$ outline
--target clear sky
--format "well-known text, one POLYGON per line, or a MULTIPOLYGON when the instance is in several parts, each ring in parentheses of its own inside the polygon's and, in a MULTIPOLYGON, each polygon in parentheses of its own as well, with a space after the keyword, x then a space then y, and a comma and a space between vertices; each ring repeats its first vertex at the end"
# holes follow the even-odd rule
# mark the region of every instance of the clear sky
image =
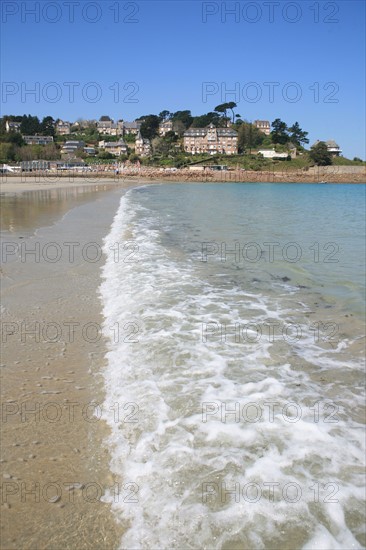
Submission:
POLYGON ((227 101, 237 101, 239 115, 248 120, 280 118, 290 125, 296 121, 308 132, 311 144, 317 139, 336 139, 346 156, 365 158, 365 2, 361 0, 321 1, 203 1, 131 1, 105 0, 101 2, 77 0, 1 1, 2 39, 2 114, 33 114, 42 117, 47 115, 72 121, 78 118, 97 119, 102 115, 127 120, 146 114, 188 109, 195 115, 211 111, 218 104, 227 101))

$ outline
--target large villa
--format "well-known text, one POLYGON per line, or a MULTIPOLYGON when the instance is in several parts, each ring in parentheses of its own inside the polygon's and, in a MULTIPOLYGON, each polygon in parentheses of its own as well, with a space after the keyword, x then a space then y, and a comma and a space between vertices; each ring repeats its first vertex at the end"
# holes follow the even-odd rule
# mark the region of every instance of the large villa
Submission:
POLYGON ((237 132, 230 128, 216 128, 212 123, 205 128, 191 128, 184 133, 184 148, 185 152, 193 154, 207 153, 213 155, 220 154, 233 155, 238 153, 238 141, 237 132))

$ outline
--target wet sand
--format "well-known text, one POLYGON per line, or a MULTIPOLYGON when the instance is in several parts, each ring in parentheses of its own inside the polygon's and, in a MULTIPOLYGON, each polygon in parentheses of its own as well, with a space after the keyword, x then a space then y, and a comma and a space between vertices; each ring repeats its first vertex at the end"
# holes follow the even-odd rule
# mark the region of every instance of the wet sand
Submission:
POLYGON ((0 193, 12 194, 21 193, 28 191, 61 189, 66 190, 75 190, 77 187, 82 194, 86 190, 100 191, 103 188, 109 188, 115 186, 122 188, 128 188, 145 182, 140 178, 130 178, 119 176, 114 176, 112 172, 104 175, 91 173, 83 176, 78 176, 73 173, 58 175, 48 175, 44 173, 29 173, 25 175, 4 174, 0 175, 0 193))
MULTIPOLYGON (((117 524, 107 504, 103 503, 102 496, 109 487, 118 498, 123 498, 123 487, 118 487, 109 471, 109 454, 102 440, 109 434, 98 405, 103 402, 102 372, 106 345, 100 330, 102 315, 97 290, 100 284, 100 269, 105 261, 100 249, 103 237, 108 233, 124 188, 131 187, 127 182, 116 186, 113 180, 100 187, 75 190, 75 182, 60 190, 58 184, 43 186, 42 191, 2 197, 2 212, 4 223, 2 237, 2 340, 1 365, 2 406, 1 467, 2 485, 1 520, 2 528, 1 549, 65 548, 72 549, 101 548, 117 548, 121 537, 121 526, 117 524)), ((24 191, 24 185, 13 181, 11 191, 24 191)), ((27 189, 38 189, 30 182, 27 189)))

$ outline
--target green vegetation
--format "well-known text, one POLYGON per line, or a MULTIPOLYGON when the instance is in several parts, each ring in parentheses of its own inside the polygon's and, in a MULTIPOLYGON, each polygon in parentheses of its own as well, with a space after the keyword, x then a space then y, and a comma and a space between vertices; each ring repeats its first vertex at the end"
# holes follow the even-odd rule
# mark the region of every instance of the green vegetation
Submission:
POLYGON ((35 134, 53 136, 55 133, 55 123, 54 119, 50 116, 44 117, 41 122, 38 117, 29 115, 17 116, 5 116, 1 119, 0 128, 0 133, 2 134, 6 133, 6 121, 21 122, 20 131, 22 135, 37 135, 35 134))
POLYGON ((123 137, 123 138, 126 143, 135 143, 136 139, 136 135, 132 134, 128 134, 123 137))
POLYGON ((194 118, 192 123, 192 127, 197 128, 201 127, 205 127, 211 124, 211 123, 217 127, 227 127, 227 117, 221 117, 218 113, 212 112, 194 118))
POLYGON ((0 162, 3 163, 15 161, 15 150, 14 146, 10 143, 0 143, 0 162))
POLYGON ((333 165, 344 166, 350 165, 355 166, 366 166, 366 162, 361 159, 355 156, 353 160, 345 158, 346 157, 339 157, 333 157, 332 162, 333 165))
POLYGON ((60 159, 60 151, 56 144, 52 143, 45 145, 25 145, 20 147, 8 142, 0 142, 0 163, 19 162, 29 160, 56 160, 60 159))
POLYGON ((140 160, 139 156, 137 154, 133 153, 132 152, 129 156, 129 161, 133 163, 138 161, 139 160, 140 160))
POLYGON ((227 111, 230 110, 231 112, 232 118, 232 122, 234 125, 235 119, 236 118, 240 118, 241 115, 237 114, 235 114, 234 110, 237 106, 238 105, 234 102, 229 102, 218 105, 214 110, 217 112, 223 114, 224 121, 225 121, 227 126, 227 121, 231 120, 227 117, 227 111))
POLYGON ((244 122, 239 126, 238 133, 238 146, 239 152, 243 152, 250 151, 262 145, 266 137, 264 133, 262 132, 251 123, 244 122))
MULTIPOLYGON (((121 137, 122 136, 114 136, 98 134, 98 137, 96 141, 94 142, 96 143, 103 140, 107 142, 116 142, 120 141, 121 137)), ((88 143, 89 142, 93 140, 88 139, 88 143)), ((87 136, 84 136, 84 140, 86 137, 87 136)))
POLYGON ((275 144, 285 145, 286 144, 292 144, 292 146, 300 147, 304 144, 310 143, 307 137, 308 132, 303 131, 300 127, 298 122, 296 122, 290 127, 286 126, 288 125, 280 119, 275 119, 272 123, 272 127, 273 129, 271 133, 272 143, 275 144))
POLYGON ((159 125, 161 121, 160 117, 156 115, 151 114, 140 117, 138 120, 143 121, 141 125, 140 131, 143 138, 151 140, 158 135, 159 125))
POLYGON ((112 154, 107 151, 100 151, 98 154, 98 159, 105 160, 111 159, 115 159, 116 158, 115 155, 112 154))
POLYGON ((295 122, 288 130, 290 134, 289 136, 290 142, 297 146, 297 147, 301 147, 303 144, 307 144, 309 143, 309 139, 307 138, 308 132, 303 131, 300 127, 298 122, 295 122))
POLYGON ((310 149, 309 155, 312 161, 318 166, 326 166, 332 164, 332 156, 329 152, 325 142, 321 141, 310 149))

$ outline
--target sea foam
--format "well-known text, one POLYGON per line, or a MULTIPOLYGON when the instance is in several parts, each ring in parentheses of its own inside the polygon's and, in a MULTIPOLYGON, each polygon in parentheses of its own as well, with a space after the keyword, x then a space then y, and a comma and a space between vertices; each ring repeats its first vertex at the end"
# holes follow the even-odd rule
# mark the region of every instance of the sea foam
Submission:
MULTIPOLYGON (((309 339, 297 347, 280 342, 280 352, 271 341, 228 343, 218 338, 203 342, 201 325, 214 319, 247 320, 261 324, 267 319, 288 320, 289 310, 270 294, 218 283, 218 279, 198 268, 192 257, 166 245, 164 237, 164 214, 159 220, 146 201, 142 204, 136 192, 130 190, 122 198, 110 232, 104 243, 106 258, 100 291, 105 319, 104 332, 108 340, 107 365, 104 372, 106 395, 103 411, 111 430, 108 445, 112 455, 111 469, 123 485, 134 484, 134 498, 108 493, 105 497, 126 529, 119 547, 127 549, 211 548, 274 548, 279 547, 304 548, 362 548, 357 529, 349 527, 358 516, 364 497, 362 469, 365 450, 362 426, 349 418, 351 390, 334 403, 306 370, 298 367, 303 360, 321 369, 332 361, 332 355, 309 339), (116 258, 116 242, 122 253, 116 258), (119 329, 119 339, 114 337, 116 325, 119 329)), ((335 349, 334 368, 339 368, 335 349)))

